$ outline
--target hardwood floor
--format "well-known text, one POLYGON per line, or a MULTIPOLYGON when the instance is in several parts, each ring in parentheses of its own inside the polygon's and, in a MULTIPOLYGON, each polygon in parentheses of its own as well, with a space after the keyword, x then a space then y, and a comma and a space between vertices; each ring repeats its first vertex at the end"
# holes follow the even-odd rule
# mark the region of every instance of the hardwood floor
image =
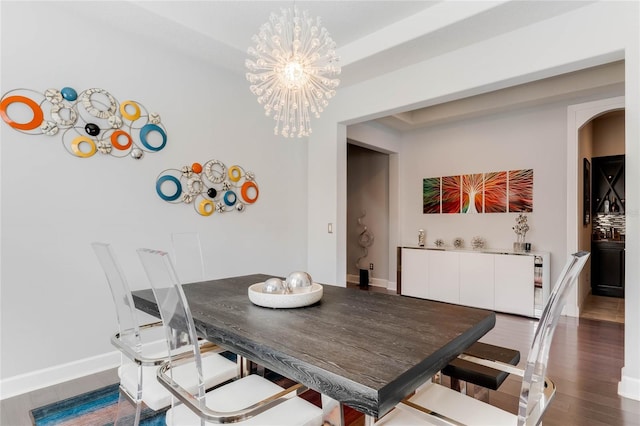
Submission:
POLYGON ((585 302, 581 315, 582 318, 586 318, 613 322, 624 323, 625 309, 625 299, 623 298, 600 296, 589 294, 585 302))
MULTIPOLYGON (((616 392, 623 363, 624 325, 612 322, 562 317, 557 328, 550 356, 548 375, 555 381, 558 391, 544 419, 544 426, 590 426, 603 425, 640 426, 640 402, 620 397, 616 392)), ((115 370, 105 372, 1 401, 0 406, 1 415, 0 422, 3 426, 20 426, 32 424, 27 411, 33 408, 116 382, 115 370)), ((493 344, 510 347, 522 351, 520 366, 524 365, 537 322, 531 319, 498 313, 496 327, 481 340, 493 344)), ((510 412, 516 412, 520 385, 520 381, 510 376, 498 391, 490 391, 490 402, 510 412)), ((364 417, 354 410, 346 407, 345 416, 348 426, 361 426, 364 422, 364 417)))

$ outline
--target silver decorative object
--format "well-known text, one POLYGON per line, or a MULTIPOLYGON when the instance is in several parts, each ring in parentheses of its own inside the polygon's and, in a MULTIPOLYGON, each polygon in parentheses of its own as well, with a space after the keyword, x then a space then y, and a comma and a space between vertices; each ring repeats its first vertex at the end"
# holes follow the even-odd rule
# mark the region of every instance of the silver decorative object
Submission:
POLYGON ((110 153, 112 149, 112 144, 107 141, 102 140, 97 143, 97 150, 102 154, 108 154, 110 153))
POLYGON ((187 184, 187 190, 190 194, 195 196, 196 195, 202 192, 203 188, 203 183, 201 179, 197 176, 193 176, 188 179, 187 184))
POLYGON ((458 237, 459 238, 455 238, 453 242, 453 246, 457 249, 463 248, 464 246, 464 241, 463 239, 458 237))
POLYGON ((284 293, 285 289, 285 284, 281 279, 277 278, 269 278, 264 282, 262 290, 265 293, 284 293))
POLYGON ((131 152, 131 157, 135 159, 140 159, 143 157, 144 153, 145 152, 138 148, 134 148, 131 152))
POLYGON ((420 229, 418 235, 418 244, 420 247, 424 247, 425 245, 425 237, 426 239, 425 231, 422 229, 420 229))
POLYGON ((243 212, 245 208, 245 205, 242 203, 237 203, 236 206, 236 210, 239 212, 243 212))
POLYGON ((225 180, 226 176, 226 167, 223 163, 218 160, 210 160, 203 165, 203 170, 207 178, 214 184, 221 183, 225 180))
POLYGON ((486 244, 484 238, 477 236, 475 237, 473 237, 471 241, 471 245, 473 249, 481 249, 485 248, 486 244))
POLYGON ((116 129, 121 128, 123 124, 123 121, 121 117, 117 115, 111 115, 107 120, 108 123, 111 128, 116 129))
POLYGON ((52 121, 43 121, 43 122, 40 127, 42 131, 42 133, 48 136, 52 136, 58 133, 59 128, 58 127, 56 123, 52 121))
POLYGON ((525 240, 526 234, 530 228, 527 222, 527 216, 521 212, 516 218, 516 225, 512 227, 517 236, 517 241, 513 243, 513 248, 515 252, 520 252, 525 250, 525 240))
POLYGON ((286 279, 286 288, 287 292, 294 293, 305 293, 310 291, 313 282, 311 276, 307 272, 299 271, 291 272, 286 279))
MULTIPOLYGON (((86 89, 80 96, 80 99, 86 111, 91 115, 97 118, 106 119, 116 113, 117 109, 117 103, 114 97, 110 93, 103 89, 98 88, 86 89), (96 93, 100 94, 107 98, 109 104, 105 111, 95 107, 91 96, 96 93)), ((103 105, 101 102, 96 102, 99 103, 103 105)))
POLYGON ((361 267, 361 261, 368 256, 368 249, 374 242, 374 235, 362 221, 366 215, 366 210, 363 210, 361 216, 357 219, 358 225, 362 229, 358 235, 358 244, 362 250, 362 254, 356 261, 356 269, 366 269, 366 267, 361 267))
POLYGON ((60 91, 56 89, 47 89, 44 93, 45 99, 50 102, 54 104, 56 104, 62 101, 63 97, 60 91))
POLYGON ((54 104, 51 109, 51 116, 53 120, 61 126, 65 127, 69 127, 74 125, 77 121, 77 112, 73 109, 69 107, 62 104, 54 104), (68 118, 64 119, 60 113, 63 109, 68 111, 68 118))
POLYGON ((160 124, 161 120, 161 118, 159 114, 157 113, 151 113, 149 119, 149 121, 153 124, 160 124))
POLYGON ((443 247, 444 245, 444 241, 441 239, 436 239, 434 243, 436 247, 443 247))

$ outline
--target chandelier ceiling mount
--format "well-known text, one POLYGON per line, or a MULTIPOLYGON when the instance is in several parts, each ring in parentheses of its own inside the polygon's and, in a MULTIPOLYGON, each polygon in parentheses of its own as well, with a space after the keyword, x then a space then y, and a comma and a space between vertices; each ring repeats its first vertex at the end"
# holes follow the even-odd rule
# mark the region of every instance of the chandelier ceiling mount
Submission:
POLYGON ((292 9, 282 9, 281 15, 271 14, 269 21, 261 26, 258 33, 252 37, 253 46, 249 47, 245 65, 248 70, 246 77, 251 84, 250 89, 264 109, 267 116, 272 116, 276 123, 273 133, 288 137, 306 137, 311 133, 310 120, 311 114, 317 118, 328 104, 328 100, 333 97, 340 82, 336 77, 341 71, 335 49, 336 45, 325 28, 321 24, 320 18, 311 18, 306 10, 300 14, 296 7, 292 9))

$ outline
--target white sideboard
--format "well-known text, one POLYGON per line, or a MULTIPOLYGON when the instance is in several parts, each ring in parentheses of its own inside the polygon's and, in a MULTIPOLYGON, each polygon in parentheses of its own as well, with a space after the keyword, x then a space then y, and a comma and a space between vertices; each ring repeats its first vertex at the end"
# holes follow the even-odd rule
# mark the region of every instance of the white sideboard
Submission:
POLYGON ((399 294, 416 297, 539 318, 550 291, 549 267, 550 263, 550 254, 543 252, 535 252, 519 253, 507 251, 472 251, 448 249, 415 247, 401 247, 398 251, 398 268, 399 294))

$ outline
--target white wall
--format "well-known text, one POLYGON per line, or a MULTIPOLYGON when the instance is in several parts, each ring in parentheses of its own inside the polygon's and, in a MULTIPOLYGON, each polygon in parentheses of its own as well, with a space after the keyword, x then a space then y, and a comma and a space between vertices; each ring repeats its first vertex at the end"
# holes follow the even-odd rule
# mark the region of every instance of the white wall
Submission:
MULTIPOLYGON (((343 252, 346 242, 346 233, 342 232, 329 239, 322 232, 328 222, 336 222, 338 231, 344 226, 346 204, 344 151, 346 142, 345 125, 368 120, 391 113, 439 103, 606 63, 625 58, 626 152, 631 158, 627 168, 628 193, 626 202, 630 212, 627 219, 627 231, 632 237, 627 240, 626 253, 631 265, 626 269, 627 302, 625 339, 625 363, 619 389, 620 394, 640 399, 640 327, 639 298, 640 288, 640 230, 640 165, 636 156, 640 159, 640 95, 639 33, 640 11, 637 2, 597 2, 574 11, 456 50, 408 67, 343 89, 325 112, 322 120, 314 126, 314 132, 309 141, 309 183, 315 190, 309 197, 309 239, 308 262, 311 274, 320 273, 328 281, 340 282, 346 271, 343 252), (337 176, 337 180, 322 180, 325 175, 337 176)), ((576 217, 569 218, 565 213, 565 224, 557 231, 566 235, 565 247, 572 250, 577 249, 577 234, 569 231, 568 222, 575 230, 576 217)), ((402 233, 397 241, 405 241, 402 233)))
POLYGON ((102 368, 117 358, 101 356, 114 350, 108 339, 117 328, 107 284, 88 243, 97 240, 112 242, 134 289, 149 287, 134 250, 141 246, 170 250, 170 232, 200 231, 210 278, 261 272, 282 275, 307 267, 306 142, 273 137, 271 121, 265 117, 243 78, 210 67, 196 59, 113 28, 91 14, 92 3, 2 2, 2 93, 15 88, 30 88, 41 92, 50 87, 74 86, 78 91, 94 87, 108 89, 118 100, 134 99, 161 115, 168 134, 167 148, 140 161, 97 156, 87 159, 76 158, 65 151, 58 137, 24 135, 0 122, 2 181, 1 361, 3 397, 21 387, 28 387, 35 376, 39 386, 69 377, 64 374, 84 374, 83 368, 102 368), (238 164, 255 173, 260 189, 260 199, 243 212, 201 217, 190 206, 168 204, 155 194, 155 178, 163 170, 216 158, 229 165, 238 164))
POLYGON ((559 273, 565 261, 566 243, 564 232, 566 213, 566 105, 552 105, 531 109, 515 111, 478 119, 460 121, 406 134, 404 138, 400 166, 401 197, 400 201, 405 210, 401 220, 401 245, 415 245, 415 235, 418 229, 425 229, 428 244, 432 246, 436 238, 442 238, 447 246, 453 246, 453 238, 461 237, 469 248, 473 237, 480 236, 486 240, 488 248, 511 249, 516 237, 512 229, 518 213, 454 214, 422 214, 422 188, 423 178, 525 169, 534 169, 533 198, 533 212, 527 214, 530 229, 526 236, 526 241, 531 243, 533 251, 547 251, 552 253, 552 282, 559 273))

